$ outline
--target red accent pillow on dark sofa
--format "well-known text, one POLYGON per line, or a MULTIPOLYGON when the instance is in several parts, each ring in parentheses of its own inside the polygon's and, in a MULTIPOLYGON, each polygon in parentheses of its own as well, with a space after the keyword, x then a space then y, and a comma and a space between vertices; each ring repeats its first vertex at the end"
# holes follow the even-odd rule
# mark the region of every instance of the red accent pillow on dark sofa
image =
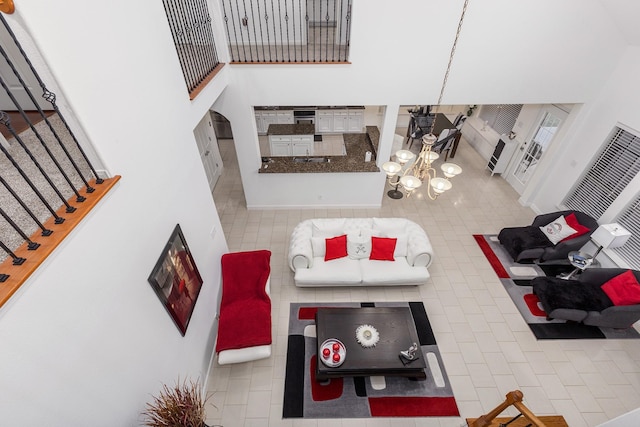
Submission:
POLYGON ((607 295, 615 305, 631 305, 640 304, 640 285, 635 276, 631 270, 627 270, 627 271, 611 279, 602 285, 601 288, 607 295))
POLYGON ((561 240, 561 242, 569 240, 580 236, 589 232, 590 230, 589 228, 579 223, 575 215, 575 213, 571 213, 565 217, 565 220, 570 227, 577 231, 573 234, 561 240))

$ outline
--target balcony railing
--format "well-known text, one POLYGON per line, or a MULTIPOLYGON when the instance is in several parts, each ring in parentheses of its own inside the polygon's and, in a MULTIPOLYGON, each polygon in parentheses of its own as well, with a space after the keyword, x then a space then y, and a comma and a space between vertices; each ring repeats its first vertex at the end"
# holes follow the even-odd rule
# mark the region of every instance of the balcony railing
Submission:
POLYGON ((58 107, 55 94, 49 90, 36 71, 4 18, 0 13, 0 38, 4 41, 0 46, 0 103, 0 129, 3 134, 0 145, 0 306, 6 301, 114 184, 119 178, 101 179, 58 107))
POLYGON ((163 0, 164 6, 185 81, 192 100, 211 79, 222 65, 219 61, 213 34, 207 0, 163 0))
POLYGON ((350 42, 350 32, 352 0, 221 0, 226 30, 232 62, 237 63, 343 63, 348 62, 350 42))

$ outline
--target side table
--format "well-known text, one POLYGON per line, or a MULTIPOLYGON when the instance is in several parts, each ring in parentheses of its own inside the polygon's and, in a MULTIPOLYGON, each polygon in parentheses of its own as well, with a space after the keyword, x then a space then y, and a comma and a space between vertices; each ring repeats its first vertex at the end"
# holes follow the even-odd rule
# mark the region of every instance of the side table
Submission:
POLYGON ((573 271, 558 276, 563 279, 569 280, 575 278, 576 276, 587 268, 591 266, 597 267, 599 264, 592 255, 584 252, 578 251, 571 251, 568 255, 568 259, 571 265, 575 267, 573 271))

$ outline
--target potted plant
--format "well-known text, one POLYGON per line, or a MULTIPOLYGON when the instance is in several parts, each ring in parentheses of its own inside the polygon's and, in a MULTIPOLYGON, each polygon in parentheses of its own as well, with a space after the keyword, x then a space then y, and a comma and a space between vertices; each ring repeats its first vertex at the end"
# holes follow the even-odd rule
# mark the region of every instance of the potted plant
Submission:
POLYGON ((146 404, 146 410, 142 413, 146 417, 144 425, 152 427, 206 427, 205 421, 206 417, 205 410, 205 404, 207 400, 203 398, 202 390, 199 381, 183 381, 181 384, 179 379, 175 386, 171 387, 164 385, 158 396, 153 396, 153 402, 146 404))

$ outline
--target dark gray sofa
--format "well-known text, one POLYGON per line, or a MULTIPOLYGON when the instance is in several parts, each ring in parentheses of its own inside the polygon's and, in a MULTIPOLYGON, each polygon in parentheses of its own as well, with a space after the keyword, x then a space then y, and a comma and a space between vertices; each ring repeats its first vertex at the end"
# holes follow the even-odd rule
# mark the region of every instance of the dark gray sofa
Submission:
MULTIPOLYGON (((579 275, 577 280, 566 280, 553 277, 537 277, 532 280, 533 292, 538 298, 549 319, 560 319, 584 323, 588 325, 621 329, 631 327, 636 321, 640 320, 640 305, 615 306, 601 288, 602 285, 612 278, 629 270, 622 268, 589 268, 579 275)), ((635 276, 640 282, 640 271, 632 270, 635 276)))
POLYGON ((498 236, 499 241, 517 263, 545 263, 557 261, 568 263, 568 254, 572 251, 577 251, 588 242, 592 233, 598 226, 597 221, 586 213, 572 210, 565 210, 556 212, 537 215, 530 226, 502 228, 498 236), (575 212, 576 218, 581 225, 589 228, 590 232, 569 240, 554 245, 539 228, 548 224, 560 216, 565 216, 575 212))

